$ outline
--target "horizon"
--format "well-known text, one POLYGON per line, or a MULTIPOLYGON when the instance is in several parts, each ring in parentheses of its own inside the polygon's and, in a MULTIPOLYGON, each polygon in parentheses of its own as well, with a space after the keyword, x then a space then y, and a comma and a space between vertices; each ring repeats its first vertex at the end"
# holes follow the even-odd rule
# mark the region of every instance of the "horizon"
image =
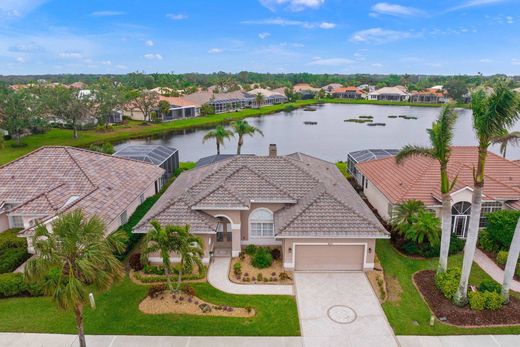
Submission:
POLYGON ((199 0, 181 3, 169 3, 153 0, 146 3, 138 0, 109 4, 100 0, 84 3, 61 0, 7 0, 0 4, 0 74, 4 76, 89 74, 125 74, 137 71, 148 73, 198 73, 209 74, 224 71, 235 73, 242 71, 277 74, 301 73, 350 75, 357 74, 383 75, 404 74, 436 76, 505 74, 511 76, 520 75, 520 8, 518 0, 427 0, 418 5, 409 5, 403 1, 277 0, 250 0, 237 3, 230 1, 209 2, 199 0))

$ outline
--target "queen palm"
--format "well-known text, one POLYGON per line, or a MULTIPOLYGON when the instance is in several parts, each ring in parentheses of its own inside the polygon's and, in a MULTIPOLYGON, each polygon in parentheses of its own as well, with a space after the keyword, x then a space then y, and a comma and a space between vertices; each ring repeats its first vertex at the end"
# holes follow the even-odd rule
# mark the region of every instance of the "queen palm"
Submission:
POLYGON ((176 290, 179 290, 182 279, 182 275, 183 271, 192 272, 194 265, 197 265, 199 269, 203 269, 202 259, 204 246, 203 241, 200 237, 194 235, 189 232, 189 226, 179 226, 167 225, 163 227, 156 221, 151 221, 152 229, 146 234, 142 256, 143 261, 146 261, 149 254, 159 252, 162 260, 164 272, 167 282, 168 288, 173 292, 173 286, 171 280, 171 275, 172 271, 170 257, 171 253, 176 254, 180 257, 180 264, 178 272, 178 280, 176 290))
POLYGON ((472 94, 473 127, 475 131, 478 142, 478 156, 477 167, 474 171, 474 184, 472 196, 470 219, 465 248, 461 276, 458 289, 454 296, 454 302, 458 305, 465 305, 467 302, 467 288, 477 242, 482 203, 482 193, 484 184, 485 170, 485 165, 487 157, 487 151, 493 139, 504 133, 505 129, 512 127, 520 117, 519 113, 519 101, 514 91, 511 91, 506 82, 503 81, 496 84, 493 91, 489 96, 481 89, 472 94))
POLYGON ((517 146, 520 144, 520 131, 516 131, 508 132, 506 129, 503 133, 493 138, 492 143, 495 144, 500 144, 500 152, 504 158, 506 158, 507 150, 508 145, 511 144, 517 146))
POLYGON ((263 136, 263 132, 261 130, 254 126, 250 125, 247 121, 243 120, 239 120, 232 123, 232 128, 233 126, 234 132, 238 135, 238 139, 237 154, 240 155, 241 153, 241 147, 243 146, 244 138, 245 135, 254 136, 255 133, 258 133, 263 136))
POLYGON ((117 232, 106 239, 104 235, 105 227, 101 219, 95 216, 89 219, 85 217, 81 210, 76 210, 58 217, 52 224, 52 231, 49 231, 45 225, 40 225, 36 228, 32 243, 38 255, 28 261, 25 270, 25 275, 28 281, 42 283, 44 292, 54 300, 60 309, 73 310, 75 314, 80 346, 86 346, 83 319, 83 306, 89 302, 89 292, 108 289, 114 280, 121 278, 123 273, 123 267, 113 254, 123 252, 125 235, 117 232))
POLYGON ((215 139, 216 143, 217 150, 217 154, 220 154, 220 146, 224 144, 224 140, 229 138, 233 136, 233 132, 229 130, 226 130, 222 125, 218 125, 215 129, 208 132, 203 138, 203 142, 205 142, 210 139, 215 139))
POLYGON ((451 233, 451 203, 450 192, 455 184, 456 178, 450 182, 447 169, 451 151, 451 146, 453 138, 453 130, 457 117, 452 105, 448 103, 442 110, 438 118, 432 125, 431 129, 427 129, 430 141, 431 147, 427 147, 408 145, 404 147, 396 156, 396 160, 398 164, 402 163, 406 158, 417 156, 421 156, 434 159, 438 161, 440 165, 440 187, 442 199, 441 216, 441 241, 438 272, 445 272, 447 268, 451 233))
POLYGON ((259 92, 255 95, 255 103, 256 103, 258 108, 260 108, 263 103, 265 99, 264 95, 259 92))

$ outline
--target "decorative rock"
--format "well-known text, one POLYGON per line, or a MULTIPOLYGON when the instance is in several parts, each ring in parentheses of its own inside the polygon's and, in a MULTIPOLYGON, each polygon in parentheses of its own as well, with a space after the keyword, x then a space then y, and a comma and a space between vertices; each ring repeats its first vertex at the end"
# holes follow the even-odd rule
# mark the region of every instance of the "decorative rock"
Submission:
POLYGON ((206 313, 211 312, 211 308, 210 305, 209 305, 205 303, 201 304, 200 303, 199 307, 203 313, 206 313))

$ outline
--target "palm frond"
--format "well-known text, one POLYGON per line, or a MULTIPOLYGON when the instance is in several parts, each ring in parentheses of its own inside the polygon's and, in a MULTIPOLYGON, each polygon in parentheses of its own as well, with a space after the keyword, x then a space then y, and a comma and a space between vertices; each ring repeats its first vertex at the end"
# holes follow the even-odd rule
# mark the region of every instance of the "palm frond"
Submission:
POLYGON ((395 158, 397 164, 399 165, 406 159, 415 156, 420 156, 429 158, 433 158, 433 156, 432 149, 427 147, 412 145, 406 145, 399 151, 395 158))

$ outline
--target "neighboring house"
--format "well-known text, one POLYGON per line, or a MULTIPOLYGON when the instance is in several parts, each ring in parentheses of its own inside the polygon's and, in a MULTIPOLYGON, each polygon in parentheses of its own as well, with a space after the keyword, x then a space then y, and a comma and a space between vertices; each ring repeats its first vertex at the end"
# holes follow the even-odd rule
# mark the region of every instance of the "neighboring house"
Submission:
POLYGON ((366 98, 366 94, 365 91, 354 86, 351 86, 347 87, 343 87, 337 88, 332 91, 332 95, 334 98, 349 99, 361 99, 366 98))
POLYGON ((369 92, 374 92, 376 89, 376 87, 372 85, 364 84, 358 86, 356 87, 366 92, 371 93, 369 92))
POLYGON ((69 85, 70 88, 78 89, 80 90, 85 89, 86 86, 85 83, 78 81, 79 82, 75 82, 69 85))
MULTIPOLYGON (((158 120, 165 121, 171 121, 177 119, 198 117, 200 114, 201 105, 185 97, 171 97, 159 95, 159 101, 166 101, 170 106, 168 113, 163 114, 156 109, 158 120)), ((129 102, 125 108, 125 115, 135 120, 144 120, 144 116, 143 112, 129 102)))
POLYGON ((393 87, 384 87, 368 94, 368 98, 371 100, 386 101, 406 101, 409 97, 409 93, 407 92, 405 87, 401 86, 397 86, 393 87))
MULTIPOLYGON (((261 88, 256 88, 245 93, 252 96, 255 98, 258 93, 259 93, 263 96, 264 100, 261 106, 280 104, 284 103, 288 101, 288 99, 282 91, 282 93, 275 91, 265 89, 261 88)), ((257 106, 256 103, 255 101, 255 105, 257 106)))
MULTIPOLYGON (((236 256, 249 244, 280 247, 282 251, 283 264, 286 269, 305 270, 364 270, 374 268, 375 240, 379 238, 390 238, 387 232, 334 164, 300 153, 278 157, 275 145, 270 145, 269 156, 239 155, 206 164, 182 173, 134 229, 135 233, 147 233, 150 229, 150 221, 155 220, 164 225, 189 225, 191 232, 203 238, 205 246, 203 261, 208 262, 212 251, 236 256)), ((149 259, 153 262, 160 262, 159 254, 152 254, 149 259)), ((179 261, 178 256, 172 253, 171 261, 179 261)))
POLYGON ((113 156, 142 161, 161 167, 164 171, 161 186, 171 177, 175 174, 175 172, 179 167, 179 154, 178 149, 162 145, 128 145, 113 154, 113 156))
POLYGON ((364 162, 379 159, 385 158, 391 156, 395 156, 399 151, 399 149, 366 149, 348 153, 347 158, 347 169, 350 174, 356 181, 361 188, 363 186, 362 175, 357 169, 356 165, 364 162))
MULTIPOLYGON (((397 204, 412 199, 420 200, 440 217, 441 200, 439 163, 435 160, 423 157, 413 157, 405 160, 402 165, 397 165, 394 157, 382 158, 363 162, 355 165, 361 175, 363 192, 370 203, 384 220, 390 220, 394 209, 397 204)), ((483 195, 482 214, 480 218, 480 227, 484 227, 486 223, 486 213, 504 209, 520 210, 520 167, 517 163, 508 160, 489 151, 485 169, 486 175, 483 195)), ((473 170, 477 163, 477 147, 453 146, 448 167, 450 180, 457 178, 451 194, 452 204, 452 232, 461 237, 465 237, 469 224, 473 186, 473 170)))
POLYGON ((425 103, 444 103, 448 101, 447 92, 439 89, 434 88, 430 88, 422 91, 413 92, 410 97, 410 102, 425 103))
POLYGON ((199 167, 215 163, 215 162, 231 158, 232 157, 237 156, 234 154, 215 154, 217 155, 213 155, 201 158, 196 162, 196 167, 199 167))
POLYGON ((331 94, 332 94, 334 90, 342 87, 342 84, 338 83, 331 83, 329 84, 324 86, 319 89, 321 89, 325 91, 326 93, 331 94))
POLYGON ((315 95, 315 94, 319 92, 320 88, 316 88, 311 86, 310 84, 304 83, 299 83, 293 86, 293 91, 298 94, 300 95, 300 99, 313 99, 315 95))
POLYGON ((23 228, 19 236, 28 238, 29 252, 34 253, 31 237, 37 224, 49 224, 60 214, 80 207, 88 218, 97 214, 105 223, 107 235, 127 222, 129 217, 146 198, 157 193, 160 188, 161 180, 164 170, 156 166, 139 161, 121 158, 77 148, 56 146, 57 147, 43 147, 0 167, 0 232, 12 228, 23 228))

